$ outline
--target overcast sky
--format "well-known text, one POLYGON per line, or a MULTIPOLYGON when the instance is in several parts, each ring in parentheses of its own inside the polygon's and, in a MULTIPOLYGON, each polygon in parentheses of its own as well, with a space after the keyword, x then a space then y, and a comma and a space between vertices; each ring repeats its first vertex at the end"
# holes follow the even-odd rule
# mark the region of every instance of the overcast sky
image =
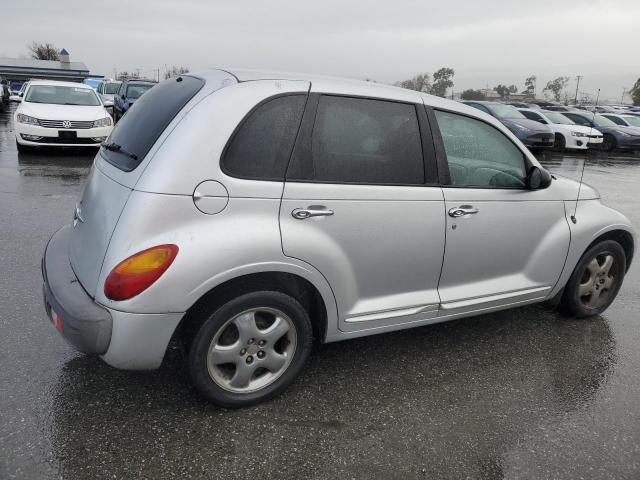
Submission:
POLYGON ((155 75, 153 69, 180 64, 194 70, 218 65, 317 73, 358 78, 369 78, 388 83, 447 66, 455 69, 455 90, 515 83, 522 90, 525 76, 537 74, 539 91, 552 76, 571 76, 568 89, 575 92, 575 75, 584 75, 581 91, 594 92, 601 86, 603 96, 620 99, 624 87, 629 88, 640 75, 640 56, 638 52, 638 28, 640 24, 640 0, 440 0, 397 0, 382 2, 367 0, 328 0, 312 2, 303 0, 238 1, 172 0, 93 1, 89 0, 17 0, 4 2, 1 14, 0 56, 24 56, 29 43, 35 39, 68 49, 72 59, 85 62, 92 72, 112 76, 114 69, 132 71, 138 68, 148 76, 155 75))

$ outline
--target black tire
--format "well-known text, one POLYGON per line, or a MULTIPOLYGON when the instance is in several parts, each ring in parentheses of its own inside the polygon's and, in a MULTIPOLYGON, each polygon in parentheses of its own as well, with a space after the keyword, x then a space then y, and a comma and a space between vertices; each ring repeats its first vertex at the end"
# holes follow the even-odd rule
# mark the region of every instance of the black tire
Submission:
MULTIPOLYGON (((208 316, 191 341, 188 357, 188 366, 192 382, 199 392, 214 404, 226 408, 239 408, 254 405, 272 399, 284 391, 296 378, 304 366, 312 347, 313 336, 311 321, 308 313, 296 299, 280 292, 270 291, 258 291, 242 295, 224 304, 208 316), (245 393, 231 392, 219 384, 210 373, 208 362, 209 348, 216 337, 225 333, 230 321, 245 311, 260 308, 274 309, 284 313, 294 325, 295 347, 290 362, 272 382, 259 389, 245 393)), ((254 352, 257 372, 259 355, 254 352)), ((240 344, 239 337, 233 344, 240 344)))
POLYGON ((612 135, 608 134, 604 134, 603 138, 602 149, 602 150, 607 152, 611 152, 617 148, 617 142, 616 138, 612 135))
POLYGON ((553 150, 556 152, 564 152, 564 151, 566 147, 566 141, 565 136, 559 133, 555 133, 555 142, 554 140, 553 150))
POLYGON ((599 315, 606 310, 616 297, 623 282, 626 266, 626 256, 623 248, 618 242, 611 240, 606 240, 595 245, 586 252, 578 263, 565 287, 563 296, 560 306, 562 312, 578 318, 582 318, 599 315), (609 273, 600 277, 596 277, 594 281, 590 284, 592 274, 588 265, 595 259, 600 265, 608 255, 614 259, 609 271, 614 280, 609 287, 605 287, 609 273), (591 284, 599 290, 593 293, 598 294, 599 303, 591 305, 589 304, 593 294, 580 295, 581 288, 586 289, 591 284), (599 298, 602 294, 605 298, 599 298))

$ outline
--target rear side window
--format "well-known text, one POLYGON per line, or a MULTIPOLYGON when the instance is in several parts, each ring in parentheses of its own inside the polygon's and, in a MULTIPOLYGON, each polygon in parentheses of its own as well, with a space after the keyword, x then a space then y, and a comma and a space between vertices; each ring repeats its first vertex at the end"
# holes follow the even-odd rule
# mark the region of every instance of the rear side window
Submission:
POLYGON ((120 151, 101 149, 101 154, 104 159, 121 170, 128 172, 134 170, 142 161, 161 134, 178 113, 203 86, 205 82, 200 79, 189 76, 183 76, 160 83, 140 97, 117 124, 107 142, 119 146, 120 151))
POLYGON ((313 180, 322 182, 337 183, 414 185, 425 184, 425 175, 421 140, 415 105, 368 99, 332 96, 322 96, 319 101, 311 142, 311 159, 313 171, 313 180))
POLYGON ((306 94, 281 96, 267 101, 257 106, 240 125, 224 152, 221 163, 223 171, 232 176, 243 178, 262 180, 284 180, 285 172, 294 144, 302 116, 307 96, 306 94))

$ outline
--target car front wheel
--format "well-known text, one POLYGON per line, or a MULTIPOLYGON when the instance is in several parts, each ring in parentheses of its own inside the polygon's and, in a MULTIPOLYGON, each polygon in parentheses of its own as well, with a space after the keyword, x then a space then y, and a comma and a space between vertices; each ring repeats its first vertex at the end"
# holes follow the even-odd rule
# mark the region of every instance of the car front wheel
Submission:
POLYGON ((206 319, 193 339, 189 351, 189 369, 192 380, 197 389, 212 402, 225 408, 238 408, 255 404, 268 400, 278 395, 292 383, 302 369, 312 347, 312 330, 310 318, 303 306, 294 298, 281 292, 261 291, 242 295, 221 306, 206 319))
POLYGON ((565 313, 580 318, 599 315, 613 302, 622 284, 626 268, 626 255, 620 244, 616 241, 608 240, 594 245, 585 253, 576 267, 565 288, 561 306, 565 313))

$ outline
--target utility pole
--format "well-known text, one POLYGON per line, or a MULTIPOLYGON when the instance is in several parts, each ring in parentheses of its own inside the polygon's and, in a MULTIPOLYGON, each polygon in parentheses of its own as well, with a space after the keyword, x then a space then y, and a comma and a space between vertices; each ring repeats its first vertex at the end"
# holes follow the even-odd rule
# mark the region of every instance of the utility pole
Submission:
POLYGON ((577 104, 578 92, 580 82, 583 77, 584 76, 579 75, 577 76, 576 77, 577 80, 576 89, 574 101, 574 104, 577 104))

